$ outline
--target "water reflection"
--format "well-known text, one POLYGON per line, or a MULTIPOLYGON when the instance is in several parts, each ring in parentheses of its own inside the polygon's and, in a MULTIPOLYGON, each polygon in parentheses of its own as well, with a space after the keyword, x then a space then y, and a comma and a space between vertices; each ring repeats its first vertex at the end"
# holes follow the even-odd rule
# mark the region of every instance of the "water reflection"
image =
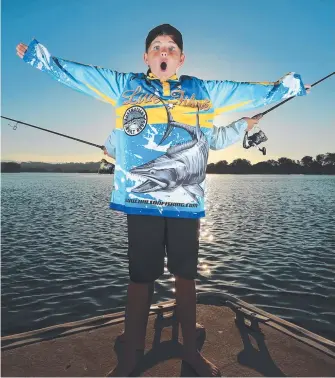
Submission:
MULTIPOLYGON (((272 312, 324 336, 335 340, 335 280, 334 236, 335 222, 335 176, 208 175, 206 217, 200 221, 200 241, 197 292, 210 291, 229 293, 272 312)), ((17 333, 112 312, 124 307, 126 289, 128 281, 126 216, 108 209, 111 181, 109 175, 43 174, 2 175, 2 251, 2 334, 17 333)), ((174 277, 169 273, 165 263, 164 274, 155 287, 155 302, 174 298, 174 277)))

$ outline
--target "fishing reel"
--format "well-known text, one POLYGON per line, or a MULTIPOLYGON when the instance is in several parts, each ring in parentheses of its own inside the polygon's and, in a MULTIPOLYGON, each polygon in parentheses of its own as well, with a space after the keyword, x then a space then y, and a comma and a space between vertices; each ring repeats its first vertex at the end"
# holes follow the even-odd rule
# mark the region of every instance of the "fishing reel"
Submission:
MULTIPOLYGON (((248 131, 247 130, 244 136, 243 143, 243 147, 247 149, 252 148, 250 147, 255 147, 264 142, 268 140, 267 136, 265 134, 262 130, 258 129, 260 130, 251 135, 250 136, 248 131)), ((264 154, 262 155, 266 155, 266 148, 264 147, 262 148, 258 147, 258 149, 264 154)))

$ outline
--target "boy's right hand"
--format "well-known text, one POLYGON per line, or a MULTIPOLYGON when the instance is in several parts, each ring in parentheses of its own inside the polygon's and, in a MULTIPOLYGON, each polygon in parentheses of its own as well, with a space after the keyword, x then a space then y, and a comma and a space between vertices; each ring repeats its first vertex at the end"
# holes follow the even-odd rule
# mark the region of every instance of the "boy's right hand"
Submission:
POLYGON ((106 155, 113 158, 113 157, 108 154, 106 147, 105 146, 103 150, 104 154, 105 155, 106 155))
POLYGON ((16 48, 16 52, 18 56, 22 59, 23 59, 24 55, 26 52, 28 48, 28 46, 22 43, 19 43, 16 48))
POLYGON ((104 154, 105 155, 109 156, 112 160, 112 164, 116 165, 116 162, 114 157, 108 154, 108 152, 106 148, 105 146, 103 150, 104 154))

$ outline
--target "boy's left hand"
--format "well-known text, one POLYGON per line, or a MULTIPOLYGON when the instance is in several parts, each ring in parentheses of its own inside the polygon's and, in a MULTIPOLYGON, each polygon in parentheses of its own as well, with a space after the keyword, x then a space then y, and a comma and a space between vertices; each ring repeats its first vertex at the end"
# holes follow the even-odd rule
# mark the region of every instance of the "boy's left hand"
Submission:
POLYGON ((251 118, 247 117, 243 117, 242 119, 246 121, 248 126, 247 127, 247 131, 250 131, 254 126, 258 124, 259 121, 263 116, 260 114, 251 118))
POLYGON ((307 84, 304 86, 307 94, 309 94, 311 91, 311 85, 309 84, 307 84))

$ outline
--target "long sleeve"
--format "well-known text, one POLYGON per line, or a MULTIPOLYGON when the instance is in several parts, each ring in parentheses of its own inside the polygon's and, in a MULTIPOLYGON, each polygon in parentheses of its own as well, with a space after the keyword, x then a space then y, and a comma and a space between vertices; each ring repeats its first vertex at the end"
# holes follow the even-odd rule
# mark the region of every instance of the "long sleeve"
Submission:
POLYGON ((106 141, 104 145, 108 153, 108 155, 114 159, 116 159, 116 141, 115 128, 110 134, 106 141))
POLYGON ((34 39, 29 45, 23 59, 27 63, 38 69, 47 73, 54 79, 63 84, 73 89, 91 96, 102 101, 115 105, 131 75, 130 72, 126 74, 90 65, 86 65, 58 58, 51 56, 48 50, 44 46, 34 39))
POLYGON ((244 135, 246 131, 247 127, 247 122, 242 119, 234 122, 225 127, 224 126, 218 127, 214 125, 210 143, 210 149, 215 150, 220 150, 225 148, 239 141, 244 135))
POLYGON ((245 111, 254 109, 265 106, 278 101, 294 96, 301 96, 307 94, 302 81, 300 75, 293 73, 289 73, 276 82, 261 82, 257 83, 249 82, 219 81, 214 81, 208 80, 203 82, 208 92, 210 98, 215 109, 215 114, 217 115, 221 113, 233 111, 245 111))

